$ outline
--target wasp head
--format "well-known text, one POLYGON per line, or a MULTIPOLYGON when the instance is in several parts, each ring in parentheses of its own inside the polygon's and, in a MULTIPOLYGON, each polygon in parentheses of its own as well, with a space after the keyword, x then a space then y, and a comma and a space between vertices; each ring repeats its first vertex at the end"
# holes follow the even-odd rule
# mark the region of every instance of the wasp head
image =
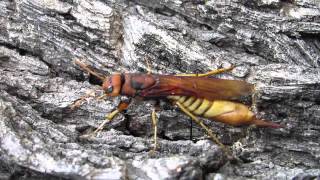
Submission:
POLYGON ((107 96, 118 96, 120 93, 121 87, 122 85, 121 74, 115 74, 105 78, 105 80, 103 82, 102 87, 107 96))

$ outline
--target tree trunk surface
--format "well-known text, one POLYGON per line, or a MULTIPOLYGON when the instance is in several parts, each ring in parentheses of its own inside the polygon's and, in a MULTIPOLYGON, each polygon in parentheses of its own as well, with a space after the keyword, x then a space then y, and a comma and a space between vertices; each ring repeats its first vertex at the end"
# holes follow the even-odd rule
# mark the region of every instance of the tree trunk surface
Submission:
MULTIPOLYGON (((320 0, 299 0, 295 1, 273 0, 217 1, 159 0, 114 1, 108 0, 1 0, 0 6, 0 179, 44 178, 49 179, 209 179, 290 179, 320 178, 320 0), (220 147, 210 140, 203 129, 192 123, 178 108, 167 102, 161 102, 158 114, 158 149, 154 154, 150 154, 153 144, 153 132, 150 112, 154 106, 152 101, 134 101, 126 112, 119 115, 104 128, 98 135, 85 138, 82 137, 98 127, 108 113, 112 111, 123 97, 107 98, 103 100, 95 98, 102 92, 98 79, 86 73, 74 63, 78 58, 105 76, 115 72, 151 72, 160 74, 201 73, 223 67, 236 66, 232 71, 216 76, 225 79, 240 79, 256 85, 254 110, 259 118, 270 120, 286 127, 277 129, 251 127, 234 127, 201 118, 217 135, 221 142, 232 149, 233 154, 239 158, 238 162, 229 161, 220 147), (77 108, 70 107, 84 96, 88 97, 77 108)), ((248 98, 244 103, 250 106, 252 101, 248 98)))

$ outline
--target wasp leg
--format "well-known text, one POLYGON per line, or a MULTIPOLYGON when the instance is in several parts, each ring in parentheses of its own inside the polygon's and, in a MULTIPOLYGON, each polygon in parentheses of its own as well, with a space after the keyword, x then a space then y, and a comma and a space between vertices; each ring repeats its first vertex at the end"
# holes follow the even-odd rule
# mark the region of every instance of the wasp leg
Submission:
POLYGON ((154 142, 154 146, 152 150, 150 151, 151 155, 152 153, 153 155, 158 147, 157 136, 157 128, 158 120, 156 116, 156 114, 155 107, 152 111, 151 116, 152 120, 152 124, 154 131, 153 136, 154 142))
POLYGON ((69 106, 71 110, 73 110, 79 107, 85 102, 87 101, 87 99, 91 98, 91 97, 96 99, 98 100, 102 100, 108 97, 108 95, 104 94, 100 96, 97 96, 96 93, 98 91, 94 90, 90 90, 90 92, 88 92, 83 96, 79 98, 79 99, 75 101, 69 106))
POLYGON ((86 92, 86 94, 82 96, 77 100, 75 101, 69 106, 71 110, 73 110, 79 107, 86 101, 88 101, 86 100, 92 97, 95 97, 96 96, 95 93, 97 91, 93 90, 88 91, 90 92, 86 92))
POLYGON ((252 96, 252 105, 250 109, 251 111, 256 112, 257 110, 256 104, 257 100, 258 92, 256 90, 256 85, 254 84, 252 96))
POLYGON ((152 74, 152 70, 149 62, 149 59, 150 58, 146 57, 144 59, 147 65, 147 74, 152 74))
POLYGON ((127 109, 128 105, 129 107, 130 101, 128 102, 121 101, 118 106, 117 109, 108 114, 105 119, 99 126, 95 131, 87 135, 82 136, 85 137, 92 136, 100 132, 107 123, 112 121, 115 116, 126 109, 127 109))
POLYGON ((110 96, 106 95, 108 94, 104 94, 98 97, 95 98, 98 100, 102 100, 110 96))
POLYGON ((99 133, 102 129, 103 131, 103 128, 105 125, 106 124, 109 122, 111 122, 116 115, 121 112, 119 109, 117 109, 113 111, 107 115, 105 119, 93 133, 92 133, 93 135, 99 133))
POLYGON ((186 114, 195 122, 203 128, 214 142, 219 145, 229 158, 230 158, 234 159, 232 154, 229 149, 226 148, 224 144, 223 145, 212 131, 211 129, 207 127, 204 123, 195 116, 188 110, 179 102, 176 102, 176 105, 186 114))
POLYGON ((234 66, 232 66, 228 68, 223 68, 210 71, 204 74, 179 74, 176 76, 189 76, 202 77, 214 75, 222 73, 229 71, 230 71, 235 68, 234 67, 234 66))

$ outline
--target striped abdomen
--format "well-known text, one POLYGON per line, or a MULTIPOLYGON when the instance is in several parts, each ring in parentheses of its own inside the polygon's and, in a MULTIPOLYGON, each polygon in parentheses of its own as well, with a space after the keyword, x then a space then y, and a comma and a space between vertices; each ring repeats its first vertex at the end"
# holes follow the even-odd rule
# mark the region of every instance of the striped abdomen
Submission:
POLYGON ((256 119, 254 113, 250 111, 248 107, 240 103, 230 101, 222 100, 218 100, 208 101, 210 100, 200 98, 183 96, 169 96, 168 98, 179 102, 194 115, 201 116, 221 122, 235 126, 251 124, 256 124, 257 126, 268 127, 279 128, 280 125, 270 122, 256 119))

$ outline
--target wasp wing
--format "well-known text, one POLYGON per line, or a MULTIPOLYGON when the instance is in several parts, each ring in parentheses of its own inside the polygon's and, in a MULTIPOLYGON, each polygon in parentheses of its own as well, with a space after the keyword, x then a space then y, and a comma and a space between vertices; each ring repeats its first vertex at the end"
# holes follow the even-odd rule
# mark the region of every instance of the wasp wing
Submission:
POLYGON ((148 98, 149 97, 164 97, 173 95, 182 96, 194 96, 198 98, 205 98, 209 100, 232 100, 239 99, 240 97, 249 95, 253 93, 254 86, 244 81, 220 79, 208 77, 179 76, 167 75, 153 75, 157 82, 152 87, 142 90, 139 94, 140 96, 148 98))

